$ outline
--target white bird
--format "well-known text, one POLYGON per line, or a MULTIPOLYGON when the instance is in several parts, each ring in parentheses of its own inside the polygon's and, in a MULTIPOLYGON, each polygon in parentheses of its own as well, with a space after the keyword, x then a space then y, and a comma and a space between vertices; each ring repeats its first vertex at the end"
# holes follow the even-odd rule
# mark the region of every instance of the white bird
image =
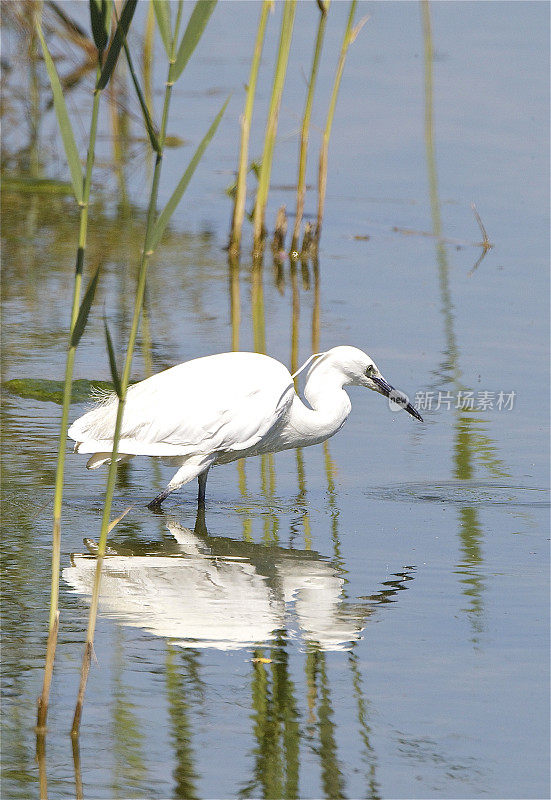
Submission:
MULTIPOLYGON (((413 416, 423 421, 416 409, 385 380, 371 358, 361 350, 350 346, 339 346, 310 357, 294 376, 278 361, 268 356, 250 352, 232 352, 198 358, 173 367, 129 387, 126 398, 119 444, 118 460, 125 461, 137 455, 162 457, 178 468, 167 488, 148 505, 149 509, 158 509, 168 494, 197 477, 199 486, 198 502, 204 504, 207 475, 212 464, 225 464, 240 458, 321 443, 341 429, 351 410, 351 402, 343 387, 353 385, 366 387, 393 399, 413 416), (309 365, 304 393, 308 406, 297 395, 292 379, 309 365)), ((74 451, 93 454, 87 463, 88 468, 93 469, 110 462, 118 400, 115 393, 101 399, 94 408, 75 421, 67 433, 76 442, 74 451)))

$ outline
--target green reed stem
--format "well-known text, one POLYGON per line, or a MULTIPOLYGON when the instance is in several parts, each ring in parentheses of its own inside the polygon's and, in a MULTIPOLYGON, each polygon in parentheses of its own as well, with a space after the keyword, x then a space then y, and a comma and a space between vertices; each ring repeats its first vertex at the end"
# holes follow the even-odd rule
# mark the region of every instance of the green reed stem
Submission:
POLYGON ((318 182, 318 210, 315 240, 317 246, 320 237, 324 210, 327 178, 328 148, 337 99, 349 45, 353 42, 367 18, 365 18, 353 29, 353 24, 357 0, 352 0, 344 35, 331 95, 319 159, 318 182))
MULTIPOLYGON (((49 627, 46 660, 42 692, 38 702, 37 730, 45 729, 57 637, 59 613, 58 609, 60 568, 61 534, 61 518, 67 433, 72 390, 72 381, 76 348, 73 342, 73 334, 79 311, 82 279, 87 237, 89 200, 92 174, 95 156, 95 150, 101 90, 95 89, 93 99, 90 133, 83 190, 83 200, 80 206, 79 234, 75 270, 69 340, 66 362, 63 399, 54 493, 50 604, 49 627)), ((101 71, 98 64, 98 77, 101 71)))
POLYGON ((277 59, 267 124, 265 134, 264 146, 260 170, 253 222, 254 226, 254 251, 257 255, 261 251, 264 234, 264 220, 269 189, 272 163, 282 94, 284 85, 291 42, 296 8, 296 0, 285 0, 282 19, 277 59))
POLYGON ((80 683, 71 732, 72 737, 78 735, 87 680, 91 661, 99 598, 102 565, 105 552, 117 471, 117 457, 127 389, 130 377, 133 356, 138 330, 144 296, 148 266, 151 254, 150 245, 157 214, 157 201, 168 116, 173 84, 172 76, 183 3, 180 0, 172 45, 172 49, 165 91, 160 131, 158 139, 159 149, 156 154, 147 218, 143 252, 141 257, 133 315, 120 387, 120 394, 114 432, 111 458, 107 481, 105 500, 98 549, 97 562, 82 665, 80 683))
POLYGON ((264 42, 266 25, 269 12, 273 8, 274 0, 264 0, 261 11, 254 51, 250 71, 246 95, 245 109, 241 121, 241 137, 238 173, 229 248, 230 255, 235 256, 239 254, 246 198, 246 180, 248 165, 248 150, 253 109, 259 68, 264 42))
POLYGON ((308 89, 303 116, 299 154, 299 165, 297 185, 297 199, 295 223, 292 236, 291 247, 292 253, 297 251, 304 209, 307 155, 310 124, 314 93, 320 57, 323 43, 330 0, 326 0, 320 6, 320 13, 308 89))
POLYGON ((230 254, 228 259, 229 267, 229 282, 230 304, 231 328, 231 347, 232 351, 239 351, 239 333, 241 313, 240 298, 239 271, 239 266, 238 257, 230 254))

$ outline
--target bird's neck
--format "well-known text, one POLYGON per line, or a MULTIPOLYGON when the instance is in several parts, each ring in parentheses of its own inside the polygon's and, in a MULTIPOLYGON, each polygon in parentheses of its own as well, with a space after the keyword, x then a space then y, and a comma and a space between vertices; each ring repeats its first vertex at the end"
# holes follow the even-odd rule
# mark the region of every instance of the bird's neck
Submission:
POLYGON ((344 381, 342 374, 332 370, 323 370, 317 369, 312 372, 305 386, 304 395, 312 408, 308 408, 296 395, 292 409, 290 422, 303 444, 313 444, 325 441, 340 429, 349 415, 351 410, 350 400, 343 388, 344 381))

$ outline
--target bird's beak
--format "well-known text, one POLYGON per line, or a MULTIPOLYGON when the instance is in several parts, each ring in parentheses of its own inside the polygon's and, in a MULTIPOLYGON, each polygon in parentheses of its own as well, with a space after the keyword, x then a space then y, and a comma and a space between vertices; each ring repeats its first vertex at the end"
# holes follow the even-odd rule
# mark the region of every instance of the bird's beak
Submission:
POLYGON ((388 398, 389 398, 398 406, 404 408, 407 412, 421 422, 424 420, 419 413, 408 400, 405 395, 395 389, 382 377, 369 376, 369 378, 377 386, 376 390, 388 398))

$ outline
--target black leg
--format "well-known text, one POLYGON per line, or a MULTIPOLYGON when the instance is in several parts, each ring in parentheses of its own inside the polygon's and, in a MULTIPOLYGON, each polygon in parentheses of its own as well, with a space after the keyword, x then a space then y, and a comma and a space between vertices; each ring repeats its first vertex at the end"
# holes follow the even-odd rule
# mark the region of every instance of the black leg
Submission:
POLYGON ((198 505, 200 506, 205 504, 206 484, 207 483, 208 469, 201 473, 198 477, 198 505))
POLYGON ((208 532, 206 527, 205 516, 205 503, 201 504, 198 504, 198 506, 195 524, 194 531, 195 534, 204 536, 208 536, 208 532))
POLYGON ((153 499, 147 506, 147 508, 153 511, 157 511, 157 512, 161 510, 161 505, 164 500, 171 492, 171 490, 165 490, 153 499))

